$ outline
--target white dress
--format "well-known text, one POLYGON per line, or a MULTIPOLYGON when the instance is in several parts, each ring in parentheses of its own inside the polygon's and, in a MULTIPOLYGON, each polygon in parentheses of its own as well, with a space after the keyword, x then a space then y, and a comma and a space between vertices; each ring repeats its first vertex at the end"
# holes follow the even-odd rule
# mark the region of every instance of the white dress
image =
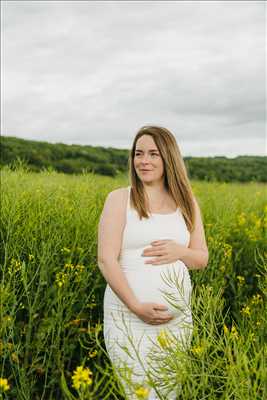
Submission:
POLYGON ((176 241, 180 244, 189 247, 190 235, 179 207, 175 212, 168 214, 150 214, 150 218, 140 220, 137 211, 130 207, 130 192, 131 188, 129 185, 128 190, 127 213, 126 223, 123 234, 119 263, 127 278, 129 285, 140 302, 154 302, 168 306, 168 311, 174 314, 174 318, 167 323, 156 325, 147 324, 133 313, 118 297, 107 284, 104 296, 104 335, 105 345, 116 374, 124 389, 127 400, 134 400, 138 398, 135 393, 138 384, 149 389, 149 400, 159 399, 157 392, 167 399, 175 399, 175 392, 166 393, 168 388, 160 388, 159 384, 153 388, 148 384, 148 373, 158 373, 156 354, 163 354, 165 347, 161 339, 163 330, 175 335, 176 342, 183 343, 185 348, 190 345, 192 335, 193 323, 191 311, 191 296, 192 288, 190 276, 187 268, 183 262, 179 260, 171 264, 154 265, 145 263, 145 261, 155 257, 145 257, 141 255, 144 249, 150 247, 152 241, 164 239, 171 239, 176 241), (131 375, 127 375, 127 371, 131 371, 131 375))

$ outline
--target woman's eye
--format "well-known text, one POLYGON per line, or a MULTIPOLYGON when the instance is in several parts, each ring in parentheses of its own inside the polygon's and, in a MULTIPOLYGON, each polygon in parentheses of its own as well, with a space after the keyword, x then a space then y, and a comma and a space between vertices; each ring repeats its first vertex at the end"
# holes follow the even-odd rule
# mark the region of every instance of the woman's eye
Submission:
MULTIPOLYGON (((159 155, 156 153, 152 153, 151 156, 154 157, 159 155)), ((135 153, 135 156, 141 156, 141 153, 135 153)))

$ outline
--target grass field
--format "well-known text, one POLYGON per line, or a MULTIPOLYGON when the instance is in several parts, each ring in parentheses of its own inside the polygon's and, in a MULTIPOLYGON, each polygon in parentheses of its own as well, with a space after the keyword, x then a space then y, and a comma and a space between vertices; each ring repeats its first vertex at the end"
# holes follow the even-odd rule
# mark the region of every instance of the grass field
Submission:
MULTIPOLYGON (((4 168, 1 172, 1 301, 0 352, 1 356, 0 377, 0 398, 23 400, 48 399, 123 399, 122 389, 115 376, 105 350, 103 336, 103 295, 106 283, 97 265, 97 225, 106 195, 112 190, 129 184, 126 176, 116 179, 95 176, 89 174, 73 176, 52 172, 30 173, 23 169, 14 171, 4 168)), ((267 373, 264 357, 266 353, 266 260, 267 256, 266 241, 267 216, 266 185, 254 183, 248 184, 192 182, 192 187, 201 208, 209 250, 209 264, 205 270, 190 270, 193 287, 192 305, 194 324, 192 347, 185 353, 179 353, 179 348, 169 347, 164 340, 159 340, 158 374, 152 377, 155 385, 160 382, 181 384, 182 390, 179 399, 186 400, 216 399, 261 400, 267 397, 266 387, 267 373)), ((147 397, 146 387, 136 388, 140 400, 147 397)))

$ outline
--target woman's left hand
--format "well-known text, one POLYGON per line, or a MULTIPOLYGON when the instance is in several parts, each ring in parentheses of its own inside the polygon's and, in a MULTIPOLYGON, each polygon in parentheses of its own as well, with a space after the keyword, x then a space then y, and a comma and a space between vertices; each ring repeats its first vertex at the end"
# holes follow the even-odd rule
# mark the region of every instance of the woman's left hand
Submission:
POLYGON ((151 264, 155 265, 166 264, 175 262, 185 255, 187 247, 181 245, 175 241, 165 239, 167 240, 160 240, 151 242, 152 247, 144 249, 142 256, 148 257, 152 257, 157 256, 157 258, 145 261, 145 264, 151 264))

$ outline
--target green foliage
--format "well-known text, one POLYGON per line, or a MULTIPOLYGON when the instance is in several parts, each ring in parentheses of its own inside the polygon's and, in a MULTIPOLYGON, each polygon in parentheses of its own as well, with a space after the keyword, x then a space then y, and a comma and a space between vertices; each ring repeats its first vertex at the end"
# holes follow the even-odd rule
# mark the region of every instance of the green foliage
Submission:
MULTIPOLYGON (((124 178, 114 179, 89 173, 77 176, 58 173, 49 168, 37 174, 29 172, 23 162, 18 162, 12 169, 5 167, 1 170, 2 195, 1 202, 0 299, 0 336, 1 376, 9 380, 10 388, 3 396, 12 399, 86 399, 103 400, 124 399, 122 388, 117 380, 105 349, 103 337, 103 296, 106 284, 97 265, 97 226, 105 197, 112 190, 129 184, 124 178), (84 389, 76 390, 73 384, 74 370, 79 366, 91 369, 93 382, 84 389)), ((192 345, 187 353, 180 353, 178 348, 167 351, 159 349, 157 375, 151 378, 157 388, 162 383, 181 384, 180 400, 199 399, 203 398, 220 399, 260 400, 266 397, 264 386, 266 371, 264 360, 266 321, 266 235, 267 221, 266 186, 258 183, 240 184, 192 181, 193 189, 201 207, 210 256, 208 267, 203 270, 189 270, 193 285, 193 307, 194 329, 192 345)))
MULTIPOLYGON (((45 142, 21 139, 14 137, 10 137, 2 136, 0 144, 0 150, 1 156, 0 165, 9 165, 13 168, 15 162, 19 159, 25 162, 28 166, 30 170, 35 172, 52 167, 55 171, 71 174, 78 174, 84 171, 114 177, 122 173, 126 175, 128 168, 129 150, 120 149, 77 145, 68 145, 60 143, 53 144, 45 142)), ((185 164, 187 168, 190 179, 207 181, 232 182, 247 182, 251 181, 260 182, 267 182, 267 157, 253 156, 239 156, 233 159, 224 157, 184 157, 185 164)))

